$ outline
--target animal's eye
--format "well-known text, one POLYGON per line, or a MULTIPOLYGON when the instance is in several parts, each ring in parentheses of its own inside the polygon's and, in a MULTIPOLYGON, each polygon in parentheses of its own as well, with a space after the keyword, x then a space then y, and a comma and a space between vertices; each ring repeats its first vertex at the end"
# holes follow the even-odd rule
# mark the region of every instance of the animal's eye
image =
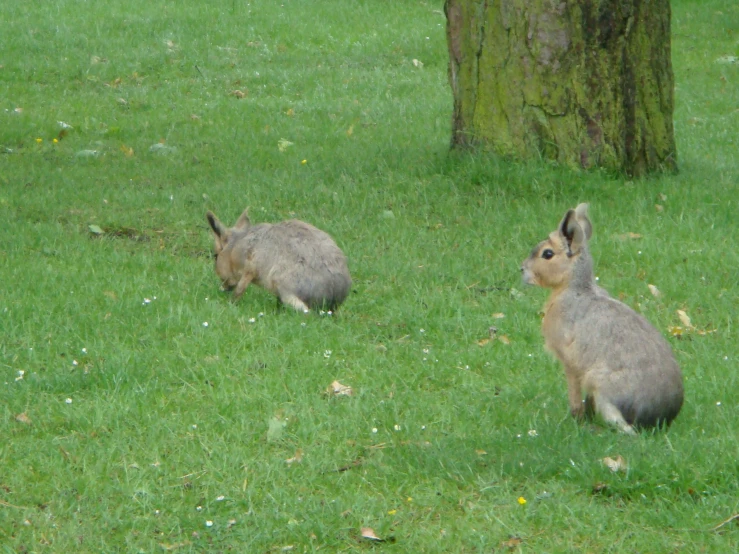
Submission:
POLYGON ((552 258, 553 258, 554 254, 553 250, 549 249, 545 249, 542 253, 541 255, 544 259, 549 260, 552 258))

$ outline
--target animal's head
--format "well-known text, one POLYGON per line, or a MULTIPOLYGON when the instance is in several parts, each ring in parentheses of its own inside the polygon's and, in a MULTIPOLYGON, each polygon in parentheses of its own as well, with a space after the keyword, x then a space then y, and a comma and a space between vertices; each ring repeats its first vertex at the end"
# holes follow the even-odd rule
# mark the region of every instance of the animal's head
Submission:
POLYGON ((250 227, 250 222, 247 208, 241 215, 234 226, 230 228, 225 227, 219 219, 210 211, 207 212, 206 216, 214 235, 214 250, 215 266, 216 272, 221 279, 225 290, 230 290, 234 288, 238 282, 239 276, 235 274, 233 267, 233 261, 230 255, 234 242, 250 227))
POLYGON ((592 225, 587 215, 588 204, 578 204, 577 208, 568 210, 556 230, 549 234, 548 238, 537 245, 521 266, 522 276, 525 283, 553 289, 559 289, 568 285, 572 279, 573 270, 577 261, 586 248, 588 239, 592 236, 592 225))

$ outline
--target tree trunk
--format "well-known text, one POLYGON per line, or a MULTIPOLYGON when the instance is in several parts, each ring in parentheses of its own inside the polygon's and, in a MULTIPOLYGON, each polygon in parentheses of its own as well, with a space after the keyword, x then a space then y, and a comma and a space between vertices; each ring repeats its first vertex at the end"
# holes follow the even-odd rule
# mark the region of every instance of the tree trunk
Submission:
POLYGON ((655 170, 677 170, 673 125, 674 84, 671 60, 669 0, 446 0, 447 38, 450 55, 449 74, 454 100, 452 146, 481 146, 505 156, 520 158, 540 157, 583 168, 602 167, 638 176, 655 170))

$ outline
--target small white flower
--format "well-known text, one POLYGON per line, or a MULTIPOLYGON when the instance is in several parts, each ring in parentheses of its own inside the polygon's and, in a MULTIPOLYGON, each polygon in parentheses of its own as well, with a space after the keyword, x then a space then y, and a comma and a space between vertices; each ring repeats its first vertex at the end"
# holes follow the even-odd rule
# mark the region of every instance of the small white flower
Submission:
POLYGON ((209 325, 207 321, 206 321, 202 323, 203 327, 208 327, 209 325))
POLYGON ((537 431, 534 429, 532 429, 528 431, 528 435, 531 437, 537 437, 538 435, 537 431))
POLYGON ((426 426, 424 425, 422 425, 421 428, 421 430, 426 430, 426 426))
POLYGON ((143 303, 141 304, 146 305, 151 303, 151 299, 147 298, 144 298, 143 303))
POLYGON ((65 401, 65 403, 69 405, 70 403, 71 405, 73 401, 72 398, 67 398, 65 401))
POLYGON ((574 467, 577 465, 575 464, 574 460, 571 459, 569 460, 571 465, 574 467))
POLYGON ((517 438, 521 438, 522 436, 521 434, 517 434, 516 437, 517 438))
POLYGON ((429 349, 428 348, 424 348, 423 351, 424 354, 428 354, 429 353, 429 349))
POLYGON ((311 311, 308 309, 304 309, 303 312, 305 314, 307 314, 311 311))
POLYGON ((301 327, 306 327, 306 323, 304 322, 302 322, 301 325, 301 327))
POLYGON ((77 366, 78 364, 77 360, 73 360, 72 363, 73 366, 77 366))
POLYGON ((425 329, 422 328, 418 331, 422 334, 425 333, 425 329))
POLYGON ((23 370, 18 370, 18 375, 15 379, 15 381, 19 381, 23 379, 25 371, 23 370))
POLYGON ((88 352, 86 348, 82 348, 82 352, 83 354, 87 354, 88 352))
POLYGON ((721 401, 717 401, 716 404, 716 406, 721 406, 721 401))
POLYGON ((197 506, 196 509, 196 511, 200 512, 201 510, 202 512, 202 506, 197 506))
POLYGON ((198 425, 197 427, 197 424, 192 424, 192 426, 191 426, 193 430, 197 429, 198 425))
POLYGON ((427 358, 424 357, 423 360, 425 363, 427 360, 427 358))
POLYGON ((264 315, 264 313, 263 312, 259 312, 258 317, 263 317, 264 315))
POLYGON ((160 510, 158 509, 154 511, 155 515, 159 515, 160 514, 160 510))
POLYGON ((332 351, 330 350, 325 350, 324 353, 324 358, 330 358, 332 351))
POLYGON ((372 427, 372 433, 375 434, 379 431, 378 430, 375 426, 373 429, 372 427))
POLYGON ((221 495, 216 498, 216 501, 223 501, 225 498, 225 496, 223 495, 221 495))
POLYGON ((330 310, 326 313, 330 316, 332 315, 332 311, 330 310))
POLYGON ((205 523, 206 527, 212 527, 213 525, 213 521, 207 519, 205 523))
POLYGON ((642 251, 638 251, 638 254, 641 255, 642 253, 642 251))
POLYGON ((250 317, 249 321, 248 319, 249 323, 255 323, 256 321, 256 319, 252 317, 251 319, 250 317))
POLYGON ((320 310, 319 313, 319 315, 323 316, 323 314, 324 316, 326 312, 322 310, 320 310))
POLYGON ((724 360, 728 360, 728 356, 724 356, 723 360, 724 358, 724 360))
POLYGON ((401 426, 397 424, 394 425, 394 429, 395 431, 399 431, 401 430, 401 426))
POLYGON ((157 297, 155 296, 153 296, 153 300, 157 300, 157 297))

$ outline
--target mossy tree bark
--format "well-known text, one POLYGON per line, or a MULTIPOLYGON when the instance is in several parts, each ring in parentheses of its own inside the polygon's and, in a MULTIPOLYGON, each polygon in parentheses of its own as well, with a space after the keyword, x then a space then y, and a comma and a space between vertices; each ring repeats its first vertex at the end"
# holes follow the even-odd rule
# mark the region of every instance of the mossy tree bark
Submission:
POLYGON ((673 127, 674 81, 671 61, 669 0, 446 0, 447 38, 450 55, 449 73, 454 99, 452 146, 479 145, 506 156, 519 158, 542 157, 577 167, 605 167, 638 176, 652 171, 677 169, 673 127))

